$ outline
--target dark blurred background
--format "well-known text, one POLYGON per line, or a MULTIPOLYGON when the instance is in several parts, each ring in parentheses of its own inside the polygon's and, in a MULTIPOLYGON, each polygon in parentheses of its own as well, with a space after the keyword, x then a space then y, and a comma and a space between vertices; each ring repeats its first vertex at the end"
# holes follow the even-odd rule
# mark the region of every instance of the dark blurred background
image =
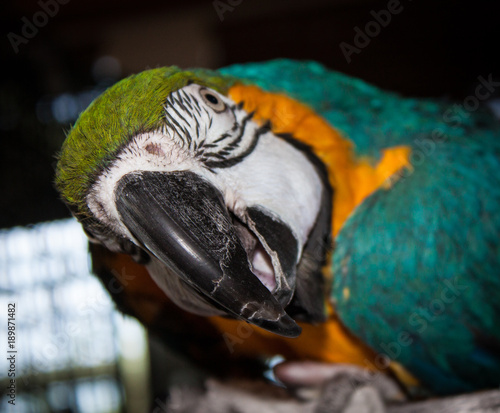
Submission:
POLYGON ((64 135, 79 113, 102 89, 128 74, 161 65, 196 66, 215 68, 234 63, 265 60, 280 57, 317 60, 332 69, 362 78, 381 87, 407 95, 444 97, 460 99, 470 93, 479 75, 500 74, 499 54, 500 26, 494 1, 433 1, 401 0, 397 9, 403 11, 393 15, 389 24, 357 53, 351 54, 349 64, 340 47, 343 41, 354 47, 355 26, 363 30, 367 23, 374 20, 372 11, 386 10, 397 1, 339 0, 278 1, 252 0, 189 0, 172 2, 155 0, 130 1, 64 0, 19 0, 3 2, 0 24, 2 28, 2 76, 0 82, 0 125, 1 147, 0 228, 22 225, 69 216, 53 188, 54 155, 64 139, 64 135))

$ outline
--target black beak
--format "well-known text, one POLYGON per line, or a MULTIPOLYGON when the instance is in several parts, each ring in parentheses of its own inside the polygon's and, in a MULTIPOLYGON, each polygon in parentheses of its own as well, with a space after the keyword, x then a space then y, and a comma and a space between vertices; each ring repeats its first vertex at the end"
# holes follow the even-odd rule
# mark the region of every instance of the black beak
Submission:
POLYGON ((142 246, 166 265, 185 282, 228 313, 277 334, 289 337, 297 337, 302 330, 285 311, 282 305, 251 271, 247 254, 233 227, 232 220, 224 203, 221 193, 212 185, 192 172, 157 172, 143 171, 130 173, 121 178, 115 190, 115 202, 123 223, 142 246))

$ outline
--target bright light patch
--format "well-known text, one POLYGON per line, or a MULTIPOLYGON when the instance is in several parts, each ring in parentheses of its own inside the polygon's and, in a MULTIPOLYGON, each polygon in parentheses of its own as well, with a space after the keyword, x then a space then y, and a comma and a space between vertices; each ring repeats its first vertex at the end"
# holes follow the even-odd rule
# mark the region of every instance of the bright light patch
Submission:
MULTIPOLYGON (((96 412, 120 412, 125 401, 122 391, 123 374, 118 364, 132 355, 143 362, 147 359, 146 336, 141 326, 132 318, 117 322, 117 318, 124 318, 115 311, 113 302, 97 278, 91 274, 87 239, 76 220, 71 219, 35 225, 31 227, 0 230, 0 308, 4 309, 1 324, 6 325, 7 303, 16 303, 16 370, 17 389, 16 408, 26 412, 40 411, 37 406, 48 405, 51 411, 96 412)), ((6 388, 8 368, 1 368, 0 373, 0 385, 6 388)), ((7 398, 3 393, 0 397, 0 405, 7 406, 7 398)))

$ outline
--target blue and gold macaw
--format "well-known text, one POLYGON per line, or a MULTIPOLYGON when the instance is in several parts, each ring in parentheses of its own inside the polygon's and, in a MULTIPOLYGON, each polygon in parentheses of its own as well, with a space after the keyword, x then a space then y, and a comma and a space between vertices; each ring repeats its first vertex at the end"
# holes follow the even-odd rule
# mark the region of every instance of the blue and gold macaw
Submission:
POLYGON ((316 63, 278 60, 265 63, 237 65, 216 71, 170 67, 149 70, 127 78, 107 90, 84 111, 68 135, 58 159, 56 183, 60 193, 89 236, 96 271, 121 308, 170 341, 183 335, 183 349, 195 354, 211 351, 222 357, 282 354, 287 360, 345 363, 396 375, 407 386, 420 386, 435 394, 453 394, 500 385, 500 127, 496 119, 485 110, 427 100, 407 99, 329 70, 316 63), (204 349, 195 346, 203 337, 204 349))

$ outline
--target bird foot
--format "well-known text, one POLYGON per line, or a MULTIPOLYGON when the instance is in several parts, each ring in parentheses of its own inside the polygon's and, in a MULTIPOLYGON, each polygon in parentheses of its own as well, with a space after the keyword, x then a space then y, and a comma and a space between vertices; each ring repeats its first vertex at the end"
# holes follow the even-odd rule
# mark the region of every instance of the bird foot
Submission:
POLYGON ((320 363, 316 362, 284 362, 274 368, 275 377, 288 387, 294 389, 297 396, 303 399, 316 399, 317 403, 313 413, 386 413, 385 403, 389 401, 404 401, 405 397, 396 382, 381 372, 372 372, 350 365, 320 363))

